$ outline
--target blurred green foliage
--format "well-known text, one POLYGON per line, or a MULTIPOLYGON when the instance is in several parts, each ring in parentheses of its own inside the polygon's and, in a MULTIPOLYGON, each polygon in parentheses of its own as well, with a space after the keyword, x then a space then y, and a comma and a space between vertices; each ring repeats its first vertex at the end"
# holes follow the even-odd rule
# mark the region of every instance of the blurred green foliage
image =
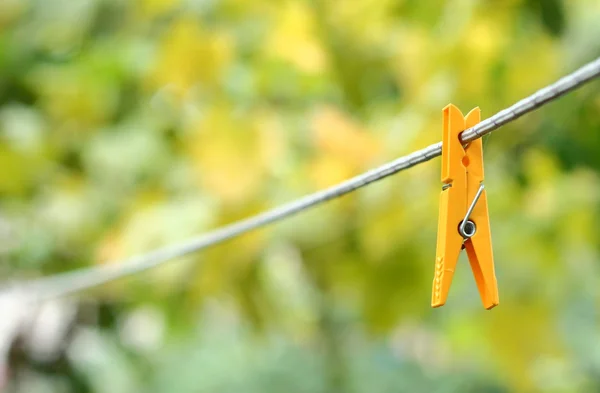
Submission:
MULTIPOLYGON (((0 0, 0 273, 7 278, 38 276, 116 260, 175 242, 322 188, 441 139, 441 109, 451 101, 465 112, 478 105, 487 117, 600 55, 600 3, 595 0, 426 1, 408 0, 0 0)), ((482 309, 468 264, 460 262, 447 307, 429 309, 436 236, 440 162, 427 163, 310 212, 128 280, 102 287, 89 295, 111 304, 108 323, 82 330, 68 350, 78 373, 93 392, 588 392, 600 390, 600 236, 600 85, 596 82, 508 126, 485 140, 486 176, 501 305, 489 313, 482 309)), ((39 381, 30 375, 21 392, 87 391, 58 372, 39 381)))

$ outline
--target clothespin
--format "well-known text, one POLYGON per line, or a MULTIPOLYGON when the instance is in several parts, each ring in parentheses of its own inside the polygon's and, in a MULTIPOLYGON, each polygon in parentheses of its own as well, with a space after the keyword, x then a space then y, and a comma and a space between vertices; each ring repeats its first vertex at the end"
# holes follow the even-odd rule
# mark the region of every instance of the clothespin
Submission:
POLYGON ((435 271, 432 295, 432 307, 439 307, 445 304, 461 249, 466 249, 467 254, 484 307, 489 310, 499 304, 499 298, 494 267, 486 192, 483 185, 484 178, 482 140, 478 139, 464 146, 460 139, 461 132, 480 122, 480 108, 475 108, 465 117, 458 108, 451 104, 443 108, 442 175, 443 184, 440 202, 435 271))

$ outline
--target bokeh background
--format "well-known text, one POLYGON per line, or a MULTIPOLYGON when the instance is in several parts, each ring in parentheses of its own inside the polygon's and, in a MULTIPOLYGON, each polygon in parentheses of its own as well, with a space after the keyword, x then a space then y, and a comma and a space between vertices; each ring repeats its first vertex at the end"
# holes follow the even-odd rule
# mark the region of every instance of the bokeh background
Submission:
MULTIPOLYGON (((600 3, 596 0, 435 0, 0 0, 0 276, 3 282, 38 277, 121 260, 240 219, 333 184, 441 139, 441 109, 451 101, 465 112, 480 105, 484 119, 600 55, 600 3)), ((486 181, 501 305, 492 311, 483 310, 466 257, 462 256, 446 307, 430 309, 440 184, 439 158, 288 220, 148 272, 65 299, 28 307, 5 297, 0 303, 0 391, 21 393, 74 392, 256 393, 303 392, 369 393, 400 392, 598 392, 600 388, 600 82, 594 82, 485 138, 486 181)))

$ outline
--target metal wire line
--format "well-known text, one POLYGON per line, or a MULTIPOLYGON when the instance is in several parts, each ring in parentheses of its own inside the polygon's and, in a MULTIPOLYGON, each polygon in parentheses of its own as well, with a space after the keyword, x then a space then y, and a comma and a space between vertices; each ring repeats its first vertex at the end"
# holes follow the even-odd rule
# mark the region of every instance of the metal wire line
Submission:
MULTIPOLYGON (((118 262, 81 269, 31 281, 6 285, 0 293, 8 291, 16 291, 34 301, 41 301, 56 297, 66 296, 153 268, 174 259, 203 249, 225 241, 250 231, 284 219, 302 211, 352 192, 358 189, 441 155, 442 142, 431 145, 326 189, 306 196, 273 209, 173 245, 168 246, 118 262)), ((461 134, 461 140, 465 144, 481 137, 592 80, 600 75, 600 57, 528 97, 484 120, 461 134)))

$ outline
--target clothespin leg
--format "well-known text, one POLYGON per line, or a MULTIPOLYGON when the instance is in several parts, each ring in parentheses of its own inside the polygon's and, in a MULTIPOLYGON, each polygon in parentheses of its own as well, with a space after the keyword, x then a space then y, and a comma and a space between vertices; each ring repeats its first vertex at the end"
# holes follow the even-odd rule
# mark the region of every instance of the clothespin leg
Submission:
POLYGON ((450 187, 442 192, 440 200, 440 208, 435 268, 431 304, 433 308, 442 306, 446 303, 449 291, 461 250, 463 239, 457 231, 457 224, 460 222, 461 218, 456 209, 448 209, 448 205, 459 203, 463 194, 458 193, 450 187))
POLYGON ((476 231, 475 235, 465 242, 465 247, 474 276, 484 307, 489 310, 499 304, 499 296, 494 267, 493 254, 491 244, 491 234, 488 216, 487 198, 485 189, 471 215, 471 220, 476 224, 476 231))
MULTIPOLYGON (((494 264, 489 217, 486 191, 484 189, 472 212, 470 218, 475 224, 476 228, 475 234, 465 242, 465 247, 480 295, 485 308, 490 309, 499 304, 499 297, 494 268, 494 264)), ((483 144, 482 139, 477 139, 469 144, 466 150, 468 159, 467 172, 467 201, 473 201, 484 179, 483 144)), ((479 123, 481 116, 479 108, 475 108, 466 115, 465 125, 468 129, 479 123)))
POLYGON ((442 181, 445 185, 441 193, 440 199, 436 256, 431 307, 440 307, 446 303, 449 291, 462 246, 463 240, 457 229, 463 217, 466 206, 466 173, 461 158, 466 154, 459 139, 459 135, 465 128, 465 119, 459 109, 453 105, 447 105, 443 111, 443 139, 442 162, 442 181))

